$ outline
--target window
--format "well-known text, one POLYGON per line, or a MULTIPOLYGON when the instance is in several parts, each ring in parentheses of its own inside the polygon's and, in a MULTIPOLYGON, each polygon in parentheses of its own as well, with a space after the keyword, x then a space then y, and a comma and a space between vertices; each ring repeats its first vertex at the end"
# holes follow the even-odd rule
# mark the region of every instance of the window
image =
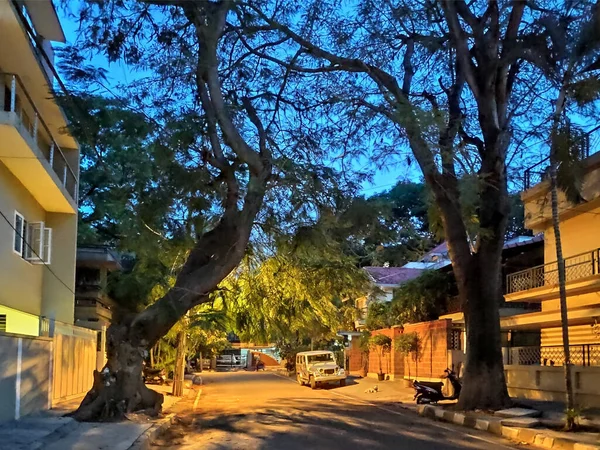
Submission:
POLYGON ((51 260, 52 229, 45 227, 44 222, 29 222, 19 213, 15 211, 13 251, 29 262, 35 264, 49 264, 51 260))
POLYGON ((6 332, 6 324, 7 318, 6 314, 2 314, 1 316, 0 314, 0 332, 6 332))
POLYGON ((25 226, 25 220, 23 216, 19 212, 15 211, 14 225, 13 236, 13 248, 14 252, 21 256, 23 255, 24 242, 25 232, 24 234, 25 226))

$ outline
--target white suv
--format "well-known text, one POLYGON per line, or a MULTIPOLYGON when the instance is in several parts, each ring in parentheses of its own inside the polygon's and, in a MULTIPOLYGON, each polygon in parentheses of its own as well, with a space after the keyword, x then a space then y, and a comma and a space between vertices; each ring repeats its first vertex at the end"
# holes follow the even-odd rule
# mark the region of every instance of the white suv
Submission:
POLYGON ((314 389, 321 383, 338 382, 340 386, 345 386, 346 380, 346 374, 344 369, 337 365, 333 352, 329 351, 309 351, 307 352, 301 352, 296 355, 296 368, 297 380, 300 385, 310 384, 311 388, 314 389))

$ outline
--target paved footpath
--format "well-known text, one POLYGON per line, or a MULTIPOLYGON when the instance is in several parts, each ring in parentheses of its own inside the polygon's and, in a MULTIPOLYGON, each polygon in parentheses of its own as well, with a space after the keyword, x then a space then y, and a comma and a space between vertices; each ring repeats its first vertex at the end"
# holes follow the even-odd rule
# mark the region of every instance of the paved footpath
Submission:
MULTIPOLYGON (((131 415, 131 420, 114 423, 79 423, 69 417, 62 417, 62 415, 76 409, 81 399, 36 416, 26 417, 18 421, 12 421, 0 422, 0 450, 127 450, 156 423, 156 419, 151 419, 144 415, 135 414, 131 415)), ((164 414, 169 413, 179 399, 166 394, 171 390, 169 386, 150 386, 154 389, 165 393, 164 414)), ((186 398, 195 398, 195 391, 186 389, 186 398)))
POLYGON ((398 393, 386 388, 385 382, 379 384, 380 394, 365 394, 364 389, 378 383, 364 379, 361 383, 351 382, 344 388, 335 387, 313 390, 298 385, 290 379, 266 372, 203 373, 204 383, 199 401, 185 400, 173 407, 181 419, 154 443, 154 449, 179 449, 183 450, 202 449, 290 449, 389 449, 404 448, 413 450, 428 449, 514 449, 520 447, 499 437, 457 426, 425 420, 398 405, 398 393))

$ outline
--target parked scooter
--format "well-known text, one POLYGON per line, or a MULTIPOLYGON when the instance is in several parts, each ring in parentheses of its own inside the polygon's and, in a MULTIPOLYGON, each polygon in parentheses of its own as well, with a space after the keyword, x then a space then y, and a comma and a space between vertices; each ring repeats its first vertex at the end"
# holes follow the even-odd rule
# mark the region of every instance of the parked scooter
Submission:
POLYGON ((167 379, 165 369, 151 368, 144 366, 143 369, 143 379, 144 383, 153 384, 157 384, 161 385, 165 384, 167 379))
POLYGON ((415 399, 417 404, 423 404, 436 403, 442 400, 455 400, 459 397, 462 385, 455 373, 449 369, 445 369, 443 378, 446 380, 443 382, 420 382, 416 380, 412 383, 415 390, 415 399))

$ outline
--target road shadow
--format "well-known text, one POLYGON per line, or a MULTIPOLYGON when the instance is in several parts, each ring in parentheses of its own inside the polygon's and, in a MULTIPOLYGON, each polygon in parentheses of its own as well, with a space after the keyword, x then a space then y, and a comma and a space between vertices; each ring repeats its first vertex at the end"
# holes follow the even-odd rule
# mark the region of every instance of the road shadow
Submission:
MULTIPOLYGON (((261 407, 248 412, 210 411, 198 415, 191 421, 173 426, 156 444, 174 449, 183 447, 187 448, 230 449, 236 448, 301 450, 308 449, 355 449, 360 448, 379 449, 402 448, 418 450, 425 449, 438 449, 445 450, 482 448, 482 442, 448 428, 441 428, 428 421, 413 415, 400 412, 395 413, 341 399, 320 399, 297 397, 268 401, 261 407)), ((488 444, 487 448, 495 448, 488 444)))

